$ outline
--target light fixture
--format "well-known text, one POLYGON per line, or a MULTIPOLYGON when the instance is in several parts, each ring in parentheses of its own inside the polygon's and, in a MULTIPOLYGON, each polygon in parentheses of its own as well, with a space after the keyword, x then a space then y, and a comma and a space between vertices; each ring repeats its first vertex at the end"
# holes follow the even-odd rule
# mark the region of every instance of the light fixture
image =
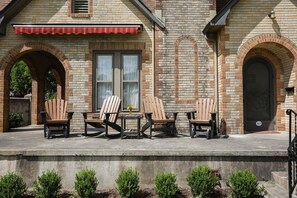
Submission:
POLYGON ((273 20, 274 19, 276 18, 275 13, 274 9, 273 11, 272 9, 271 11, 268 15, 269 18, 273 20))

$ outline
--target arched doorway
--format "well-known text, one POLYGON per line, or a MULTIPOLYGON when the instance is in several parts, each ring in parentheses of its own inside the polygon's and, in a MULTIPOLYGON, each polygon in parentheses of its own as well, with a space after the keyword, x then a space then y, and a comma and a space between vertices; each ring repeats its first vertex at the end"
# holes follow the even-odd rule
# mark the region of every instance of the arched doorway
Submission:
POLYGON ((274 130, 275 128, 275 111, 276 107, 275 100, 275 72, 273 66, 269 62, 262 58, 259 57, 248 60, 244 66, 243 73, 243 88, 244 116, 244 130, 247 132, 274 130))
POLYGON ((12 66, 16 61, 21 59, 26 61, 27 65, 29 66, 30 72, 32 76, 32 97, 31 120, 31 124, 35 125, 41 123, 41 118, 38 113, 43 110, 45 99, 45 82, 44 80, 46 75, 49 70, 54 70, 56 75, 55 75, 59 82, 59 86, 57 86, 57 90, 60 90, 58 94, 60 98, 67 99, 66 92, 66 88, 68 85, 68 79, 69 63, 66 58, 61 51, 54 47, 48 44, 44 43, 26 43, 18 46, 9 51, 5 57, 1 60, 0 75, 0 79, 1 86, 5 88, 0 91, 0 98, 3 98, 0 102, 0 112, 3 112, 0 115, 0 132, 8 131, 9 125, 9 110, 10 106, 9 101, 9 85, 10 87, 9 77, 12 66))

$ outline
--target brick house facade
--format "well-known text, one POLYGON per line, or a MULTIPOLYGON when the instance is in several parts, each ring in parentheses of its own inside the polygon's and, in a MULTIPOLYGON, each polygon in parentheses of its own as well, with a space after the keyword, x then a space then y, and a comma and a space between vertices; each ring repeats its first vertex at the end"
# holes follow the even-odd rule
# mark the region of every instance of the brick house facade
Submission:
MULTIPOLYGON (((192 109, 196 98, 214 98, 217 102, 218 119, 226 119, 228 133, 242 134, 246 131, 269 130, 287 131, 285 110, 289 108, 296 109, 296 93, 287 93, 285 88, 295 86, 296 72, 296 49, 297 37, 292 27, 296 27, 297 11, 296 2, 289 0, 261 1, 249 0, 245 1, 235 0, 201 0, 189 1, 167 0, 119 0, 109 1, 89 0, 88 13, 73 13, 74 0, 54 1, 21 1, 11 0, 0 5, 0 16, 5 18, 0 25, 0 87, 0 123, 0 131, 8 131, 9 95, 9 76, 10 70, 15 61, 21 59, 25 61, 30 68, 32 79, 32 124, 40 123, 39 112, 43 109, 44 97, 44 77, 49 69, 55 70, 58 83, 58 96, 69 101, 69 108, 75 112, 71 126, 73 131, 82 130, 83 122, 81 112, 94 110, 98 94, 95 89, 96 85, 94 78, 98 56, 107 52, 116 52, 121 54, 136 52, 139 56, 139 102, 145 95, 155 95, 163 99, 167 111, 179 112, 177 125, 180 132, 186 132, 188 125, 184 112, 192 109), (16 28, 25 24, 37 25, 65 25, 74 24, 80 27, 92 24, 109 25, 137 25, 141 30, 135 34, 112 33, 88 34, 64 33, 56 35, 31 33, 18 34, 16 28), (253 92, 260 96, 254 98, 255 103, 248 103, 253 92), (271 19, 268 15, 273 9, 277 18, 271 19), (257 75, 265 71, 267 82, 257 75), (251 79, 254 74, 254 79, 261 79, 255 86, 251 79), (246 87, 263 87, 265 94, 259 90, 246 87), (258 112, 251 111, 250 106, 255 107, 258 112), (258 119, 249 119, 251 116, 258 119)), ((120 86, 119 94, 123 94, 120 86)))

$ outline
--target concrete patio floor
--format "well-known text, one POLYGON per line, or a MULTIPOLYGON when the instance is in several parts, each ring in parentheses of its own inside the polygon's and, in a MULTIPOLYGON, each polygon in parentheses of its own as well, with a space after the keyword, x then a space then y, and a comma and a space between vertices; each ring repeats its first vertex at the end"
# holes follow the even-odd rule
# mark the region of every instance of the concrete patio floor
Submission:
POLYGON ((287 156, 288 138, 288 132, 264 132, 241 135, 231 135, 227 138, 216 138, 209 140, 203 137, 191 138, 186 134, 180 134, 176 137, 153 137, 153 139, 141 138, 142 139, 132 138, 125 139, 117 138, 108 139, 102 136, 88 137, 82 136, 81 133, 71 133, 69 138, 59 137, 55 137, 51 139, 47 139, 43 137, 42 126, 31 126, 17 129, 12 132, 0 133, 0 154, 15 152, 14 154, 28 152, 45 153, 44 150, 49 155, 57 150, 64 150, 64 154, 87 154, 116 155, 147 155, 203 155, 210 155, 223 154, 245 156, 261 155, 268 156, 287 156))

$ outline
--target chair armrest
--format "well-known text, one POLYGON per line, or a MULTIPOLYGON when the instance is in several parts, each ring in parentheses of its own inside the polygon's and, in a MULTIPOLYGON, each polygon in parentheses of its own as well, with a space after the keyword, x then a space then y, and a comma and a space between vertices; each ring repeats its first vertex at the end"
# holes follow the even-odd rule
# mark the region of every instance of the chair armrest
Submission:
POLYGON ((40 114, 42 118, 42 119, 44 123, 47 119, 47 112, 45 111, 41 111, 40 114))
POLYGON ((173 112, 174 120, 178 119, 177 118, 178 112, 173 112))
POLYGON ((106 120, 110 121, 109 120, 109 118, 111 114, 118 114, 118 112, 105 112, 104 115, 105 113, 106 120))
POLYGON ((95 112, 82 112, 84 119, 87 119, 88 118, 88 114, 99 114, 100 112, 101 111, 97 111, 95 112))
POLYGON ((145 112, 144 115, 145 113, 145 118, 148 120, 152 120, 152 114, 154 113, 150 112, 145 112))
POLYGON ((67 114, 67 119, 70 120, 71 120, 74 113, 75 112, 67 112, 68 116, 67 114))
POLYGON ((169 116, 167 116, 167 115, 172 113, 173 114, 173 117, 175 121, 177 118, 178 112, 171 112, 171 113, 167 112, 166 114, 167 114, 166 117, 169 118, 169 116))
POLYGON ((211 112, 211 120, 216 121, 216 118, 217 112, 211 112))
POLYGON ((193 119, 195 119, 195 115, 196 111, 191 111, 189 112, 185 112, 185 113, 187 116, 188 120, 193 119))

